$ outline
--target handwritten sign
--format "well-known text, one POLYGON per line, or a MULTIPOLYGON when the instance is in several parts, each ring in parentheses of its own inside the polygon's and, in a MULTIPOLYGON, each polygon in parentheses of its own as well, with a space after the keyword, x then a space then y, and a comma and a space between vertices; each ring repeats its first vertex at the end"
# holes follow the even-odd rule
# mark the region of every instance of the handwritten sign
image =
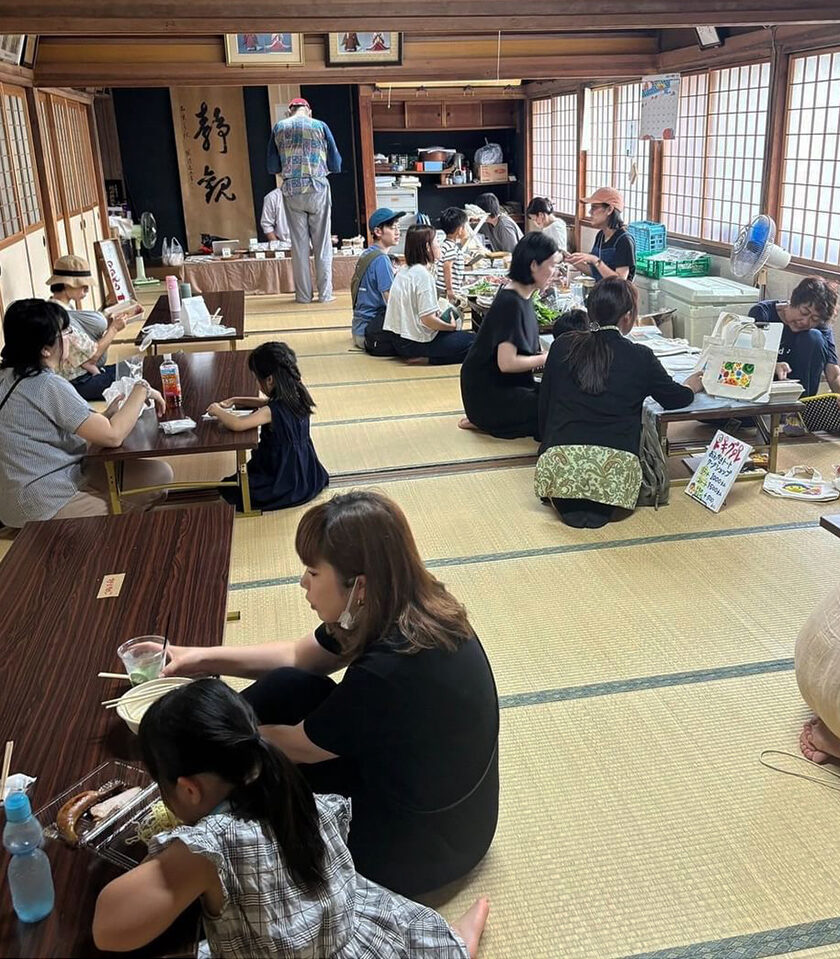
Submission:
POLYGON ((126 304, 126 307, 133 304, 135 293, 119 243, 113 239, 97 240, 94 245, 96 258, 100 273, 104 281, 105 297, 107 305, 126 304))
POLYGON ((685 490, 687 494, 712 511, 719 512, 753 447, 719 430, 715 435, 685 490))
POLYGON ((237 87, 172 87, 170 94, 188 245, 192 251, 200 247, 202 234, 233 238, 252 235, 255 231, 255 223, 242 89, 237 87))
POLYGON ((97 594, 97 599, 112 598, 119 596, 125 576, 124 572, 117 574, 109 574, 103 577, 99 590, 97 594))

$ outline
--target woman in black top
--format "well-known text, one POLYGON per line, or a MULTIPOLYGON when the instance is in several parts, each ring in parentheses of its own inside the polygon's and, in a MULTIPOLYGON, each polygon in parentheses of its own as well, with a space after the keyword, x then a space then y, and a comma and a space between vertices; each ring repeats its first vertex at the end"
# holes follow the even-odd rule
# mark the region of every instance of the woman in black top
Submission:
POLYGON ((538 325, 532 301, 535 291, 547 288, 553 278, 559 257, 557 245, 549 235, 534 231, 520 240, 513 252, 509 274, 510 286, 499 291, 485 317, 461 369, 461 393, 466 416, 458 423, 462 429, 476 429, 500 438, 537 437, 537 388, 532 371, 544 366, 546 355, 540 346, 538 325))
POLYGON ((539 423, 542 440, 535 476, 535 491, 542 499, 550 499, 565 523, 572 526, 596 528, 604 525, 614 514, 615 508, 634 509, 642 480, 639 459, 642 404, 650 394, 667 410, 688 406, 702 386, 702 373, 692 374, 682 386, 672 379, 649 348, 625 338, 636 320, 636 292, 631 283, 614 276, 597 285, 589 295, 587 306, 592 330, 563 333, 551 346, 541 387, 539 402, 539 423))
POLYGON ((566 260, 581 271, 589 271, 596 282, 612 276, 632 281, 636 271, 635 261, 636 257, 634 238, 625 230, 621 214, 624 207, 623 197, 616 189, 603 187, 581 202, 589 204, 589 214, 592 225, 597 231, 591 253, 576 253, 567 255, 566 260))
POLYGON ((306 568, 300 582, 309 603, 323 622, 312 634, 294 643, 270 643, 257 647, 172 648, 166 675, 228 674, 258 679, 243 693, 264 725, 261 732, 300 765, 315 792, 344 794, 354 801, 349 846, 358 872, 396 892, 415 897, 463 876, 483 858, 495 833, 498 810, 498 701, 491 666, 461 604, 425 569, 403 512, 381 494, 356 492, 338 496, 307 511, 298 528, 295 547, 306 568), (340 684, 328 675, 347 667, 340 684))

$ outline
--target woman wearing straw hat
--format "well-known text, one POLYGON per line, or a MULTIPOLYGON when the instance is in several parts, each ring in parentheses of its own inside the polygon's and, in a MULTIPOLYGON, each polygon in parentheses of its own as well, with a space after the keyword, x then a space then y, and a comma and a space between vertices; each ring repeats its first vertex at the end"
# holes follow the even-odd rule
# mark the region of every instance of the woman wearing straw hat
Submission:
POLYGON ((105 365, 107 350, 117 334, 125 328, 125 319, 119 315, 108 319, 98 311, 81 309, 82 302, 89 292, 92 276, 89 264, 81 257, 70 254, 58 258, 48 281, 52 295, 51 300, 61 306, 69 315, 70 324, 64 356, 58 372, 72 383, 77 392, 87 401, 101 400, 105 389, 113 383, 116 377, 115 365, 105 365))
POLYGON ((589 204, 589 215, 593 227, 598 231, 590 253, 574 253, 566 256, 566 261, 581 271, 589 271, 596 282, 608 277, 618 277, 632 281, 635 274, 635 244, 633 238, 625 229, 621 215, 624 207, 623 197, 619 191, 610 187, 598 188, 590 197, 582 199, 583 204, 589 204))

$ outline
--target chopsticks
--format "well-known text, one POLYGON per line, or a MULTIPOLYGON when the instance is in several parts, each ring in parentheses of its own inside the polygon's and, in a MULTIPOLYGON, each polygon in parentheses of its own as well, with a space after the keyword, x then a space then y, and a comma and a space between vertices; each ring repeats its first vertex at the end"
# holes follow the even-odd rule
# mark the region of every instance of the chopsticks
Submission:
POLYGON ((125 681, 129 681, 129 676, 124 673, 98 672, 98 678, 103 678, 120 679, 125 681))
POLYGON ((0 799, 5 798, 5 788, 10 769, 14 743, 13 739, 6 742, 2 770, 2 774, 0 774, 0 799))
POLYGON ((161 697, 161 690, 159 689, 151 690, 144 694, 130 695, 127 694, 123 697, 102 701, 101 705, 106 708, 114 708, 121 703, 127 705, 151 702, 161 697))

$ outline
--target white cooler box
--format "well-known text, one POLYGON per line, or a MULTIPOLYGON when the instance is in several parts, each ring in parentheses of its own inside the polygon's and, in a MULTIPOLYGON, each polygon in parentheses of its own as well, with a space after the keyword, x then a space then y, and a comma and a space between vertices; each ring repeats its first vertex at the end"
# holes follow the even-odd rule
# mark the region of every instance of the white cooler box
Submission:
POLYGON ((638 310, 639 314, 647 314, 654 313, 660 310, 661 295, 659 286, 660 280, 639 274, 636 274, 633 281, 638 293, 638 310))
POLYGON ((684 277, 664 277, 659 280, 660 298, 660 309, 674 308, 678 311, 674 316, 674 337, 687 339, 692 346, 702 347, 704 336, 710 335, 722 310, 746 315, 752 305, 758 301, 759 293, 758 288, 720 277, 709 276, 692 278, 684 277))

